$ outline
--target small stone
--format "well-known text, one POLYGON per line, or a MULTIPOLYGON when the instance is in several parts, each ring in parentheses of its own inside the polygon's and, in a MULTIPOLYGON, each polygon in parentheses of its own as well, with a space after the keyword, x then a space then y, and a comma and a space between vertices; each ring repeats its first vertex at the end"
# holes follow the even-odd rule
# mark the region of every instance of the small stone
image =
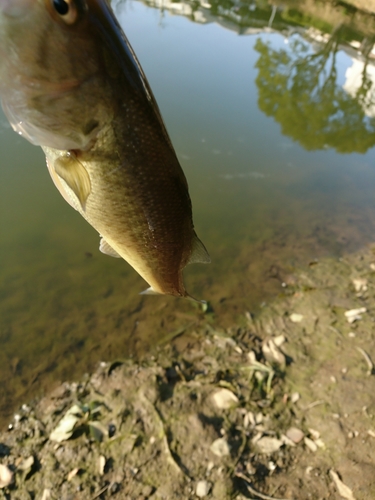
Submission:
POLYGON ((228 443, 226 439, 224 438, 217 438, 212 444, 210 448, 213 453, 218 457, 222 457, 226 456, 230 454, 230 448, 228 443))
MULTIPOLYGON (((110 485, 109 489, 109 493, 112 495, 117 494, 120 489, 120 485, 118 482, 114 482, 110 485)), ((144 495, 146 499, 147 498, 152 494, 152 488, 150 485, 148 488, 147 495, 144 495)), ((142 492, 143 494, 143 491, 142 492)))
POLYGON ((251 350, 247 353, 247 357, 250 364, 253 364, 257 362, 256 356, 255 352, 251 350))
POLYGON ((375 438, 375 431, 374 431, 370 429, 370 430, 367 431, 368 435, 374 438, 375 438))
POLYGON ((290 320, 294 323, 298 323, 302 321, 304 317, 302 314, 294 313, 293 312, 290 316, 290 320))
POLYGON ((220 409, 228 409, 232 407, 237 405, 239 401, 237 397, 233 392, 228 389, 224 388, 222 388, 214 393, 212 397, 213 400, 216 406, 220 409))
POLYGON ((205 480, 199 480, 196 487, 196 496, 200 497, 198 498, 203 498, 208 495, 211 486, 209 482, 205 480))
POLYGON ((299 429, 295 427, 292 427, 287 430, 286 435, 288 438, 296 444, 298 444, 304 437, 304 433, 299 429))
POLYGON ((256 444, 260 452, 266 454, 271 454, 276 451, 283 445, 282 441, 276 438, 266 436, 259 439, 256 443, 256 444))
POLYGON ((32 467, 34 464, 35 460, 33 456, 29 456, 29 457, 25 459, 21 459, 21 460, 17 467, 20 470, 25 471, 29 471, 32 467))
POLYGON ((277 468, 277 466, 274 461, 269 461, 267 465, 267 467, 271 473, 272 472, 277 468))

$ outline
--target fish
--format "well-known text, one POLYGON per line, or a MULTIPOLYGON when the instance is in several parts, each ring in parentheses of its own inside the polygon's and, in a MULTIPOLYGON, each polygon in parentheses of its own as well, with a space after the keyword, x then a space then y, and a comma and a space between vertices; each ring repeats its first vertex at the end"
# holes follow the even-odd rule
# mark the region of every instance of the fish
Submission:
POLYGON ((190 297, 184 286, 183 269, 190 263, 209 263, 211 258, 195 231, 192 216, 192 207, 187 181, 179 162, 157 104, 143 70, 110 5, 106 0, 0 0, 0 101, 5 114, 14 130, 33 144, 41 146, 45 154, 49 173, 55 185, 63 197, 100 235, 100 251, 113 257, 124 258, 150 286, 143 293, 190 297))

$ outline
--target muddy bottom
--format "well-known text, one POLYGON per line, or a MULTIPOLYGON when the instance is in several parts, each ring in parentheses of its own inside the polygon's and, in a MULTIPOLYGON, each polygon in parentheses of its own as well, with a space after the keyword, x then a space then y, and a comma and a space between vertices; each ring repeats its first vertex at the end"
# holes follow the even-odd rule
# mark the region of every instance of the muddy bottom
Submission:
POLYGON ((369 500, 375 498, 375 372, 372 362, 375 357, 374 338, 375 246, 340 260, 328 259, 314 262, 290 276, 281 296, 255 314, 244 310, 242 323, 227 329, 217 329, 209 312, 194 332, 178 337, 141 363, 119 360, 101 363, 96 372, 77 383, 64 383, 47 397, 23 406, 0 437, 0 498, 49 500, 139 499, 220 499, 369 500))

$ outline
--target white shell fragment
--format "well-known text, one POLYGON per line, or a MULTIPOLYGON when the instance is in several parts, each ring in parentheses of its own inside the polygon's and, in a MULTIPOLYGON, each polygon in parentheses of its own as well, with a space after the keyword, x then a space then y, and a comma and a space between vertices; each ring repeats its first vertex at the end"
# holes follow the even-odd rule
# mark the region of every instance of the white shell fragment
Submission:
POLYGON ((298 323, 302 321, 304 317, 302 314, 294 313, 293 312, 290 316, 290 320, 294 323, 298 323))
POLYGON ((106 459, 104 455, 100 455, 99 460, 99 475, 104 475, 104 472, 106 463, 106 459))
POLYGON ((305 445, 311 450, 309 451, 316 452, 318 448, 318 447, 316 443, 314 441, 307 437, 305 437, 304 440, 305 445))
POLYGON ((79 468, 75 468, 71 470, 67 476, 67 480, 70 481, 77 475, 80 469, 79 468))
POLYGON ((358 279, 353 279, 352 282, 354 286, 356 292, 367 291, 368 287, 367 285, 368 283, 367 279, 363 278, 356 278, 358 279))
POLYGON ((214 393, 212 397, 212 399, 216 406, 220 409, 228 409, 232 407, 237 405, 239 401, 237 397, 233 392, 228 389, 224 388, 222 388, 214 393))
POLYGON ((285 356, 277 346, 273 340, 274 339, 268 339, 270 340, 264 342, 262 347, 262 351, 265 358, 268 362, 272 363, 276 363, 282 366, 285 366, 286 362, 286 360, 285 356))
POLYGON ((292 393, 291 397, 291 401, 293 404, 297 402, 300 398, 300 394, 297 392, 293 392, 295 393, 292 393))
POLYGON ((196 496, 200 498, 203 498, 208 495, 211 486, 209 482, 205 480, 199 480, 196 487, 196 496))
POLYGON ((228 456, 230 453, 230 448, 228 443, 226 439, 224 438, 217 438, 212 444, 210 448, 210 449, 216 456, 221 457, 228 456))
POLYGON ((352 490, 341 481, 337 473, 331 469, 329 473, 334 482, 338 492, 341 497, 346 500, 355 500, 355 498, 353 495, 352 490))
POLYGON ((276 438, 265 436, 264 436, 256 442, 256 445, 261 453, 267 454, 271 454, 276 451, 283 445, 283 441, 280 440, 276 438))
POLYGON ((50 500, 52 499, 51 490, 47 488, 45 488, 42 495, 41 500, 50 500))
POLYGON ((360 307, 362 308, 348 310, 344 313, 347 320, 350 324, 351 324, 356 321, 361 320, 362 318, 361 314, 368 312, 366 311, 368 310, 364 307, 360 307))
POLYGON ((12 483, 13 479, 13 473, 7 466, 0 464, 0 489, 8 486, 12 483))

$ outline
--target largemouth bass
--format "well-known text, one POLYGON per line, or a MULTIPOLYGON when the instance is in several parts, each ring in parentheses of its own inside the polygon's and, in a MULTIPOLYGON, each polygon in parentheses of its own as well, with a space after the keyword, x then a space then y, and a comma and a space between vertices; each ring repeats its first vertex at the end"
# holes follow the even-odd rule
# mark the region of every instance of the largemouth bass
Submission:
POLYGON ((188 296, 183 283, 182 270, 188 263, 210 261, 207 251, 195 233, 192 218, 192 210, 187 183, 147 80, 130 44, 121 29, 108 3, 103 0, 0 0, 0 96, 3 109, 14 130, 34 144, 42 147, 46 156, 48 169, 56 186, 66 201, 82 215, 100 234, 100 250, 109 255, 125 259, 151 286, 144 292, 188 296))

